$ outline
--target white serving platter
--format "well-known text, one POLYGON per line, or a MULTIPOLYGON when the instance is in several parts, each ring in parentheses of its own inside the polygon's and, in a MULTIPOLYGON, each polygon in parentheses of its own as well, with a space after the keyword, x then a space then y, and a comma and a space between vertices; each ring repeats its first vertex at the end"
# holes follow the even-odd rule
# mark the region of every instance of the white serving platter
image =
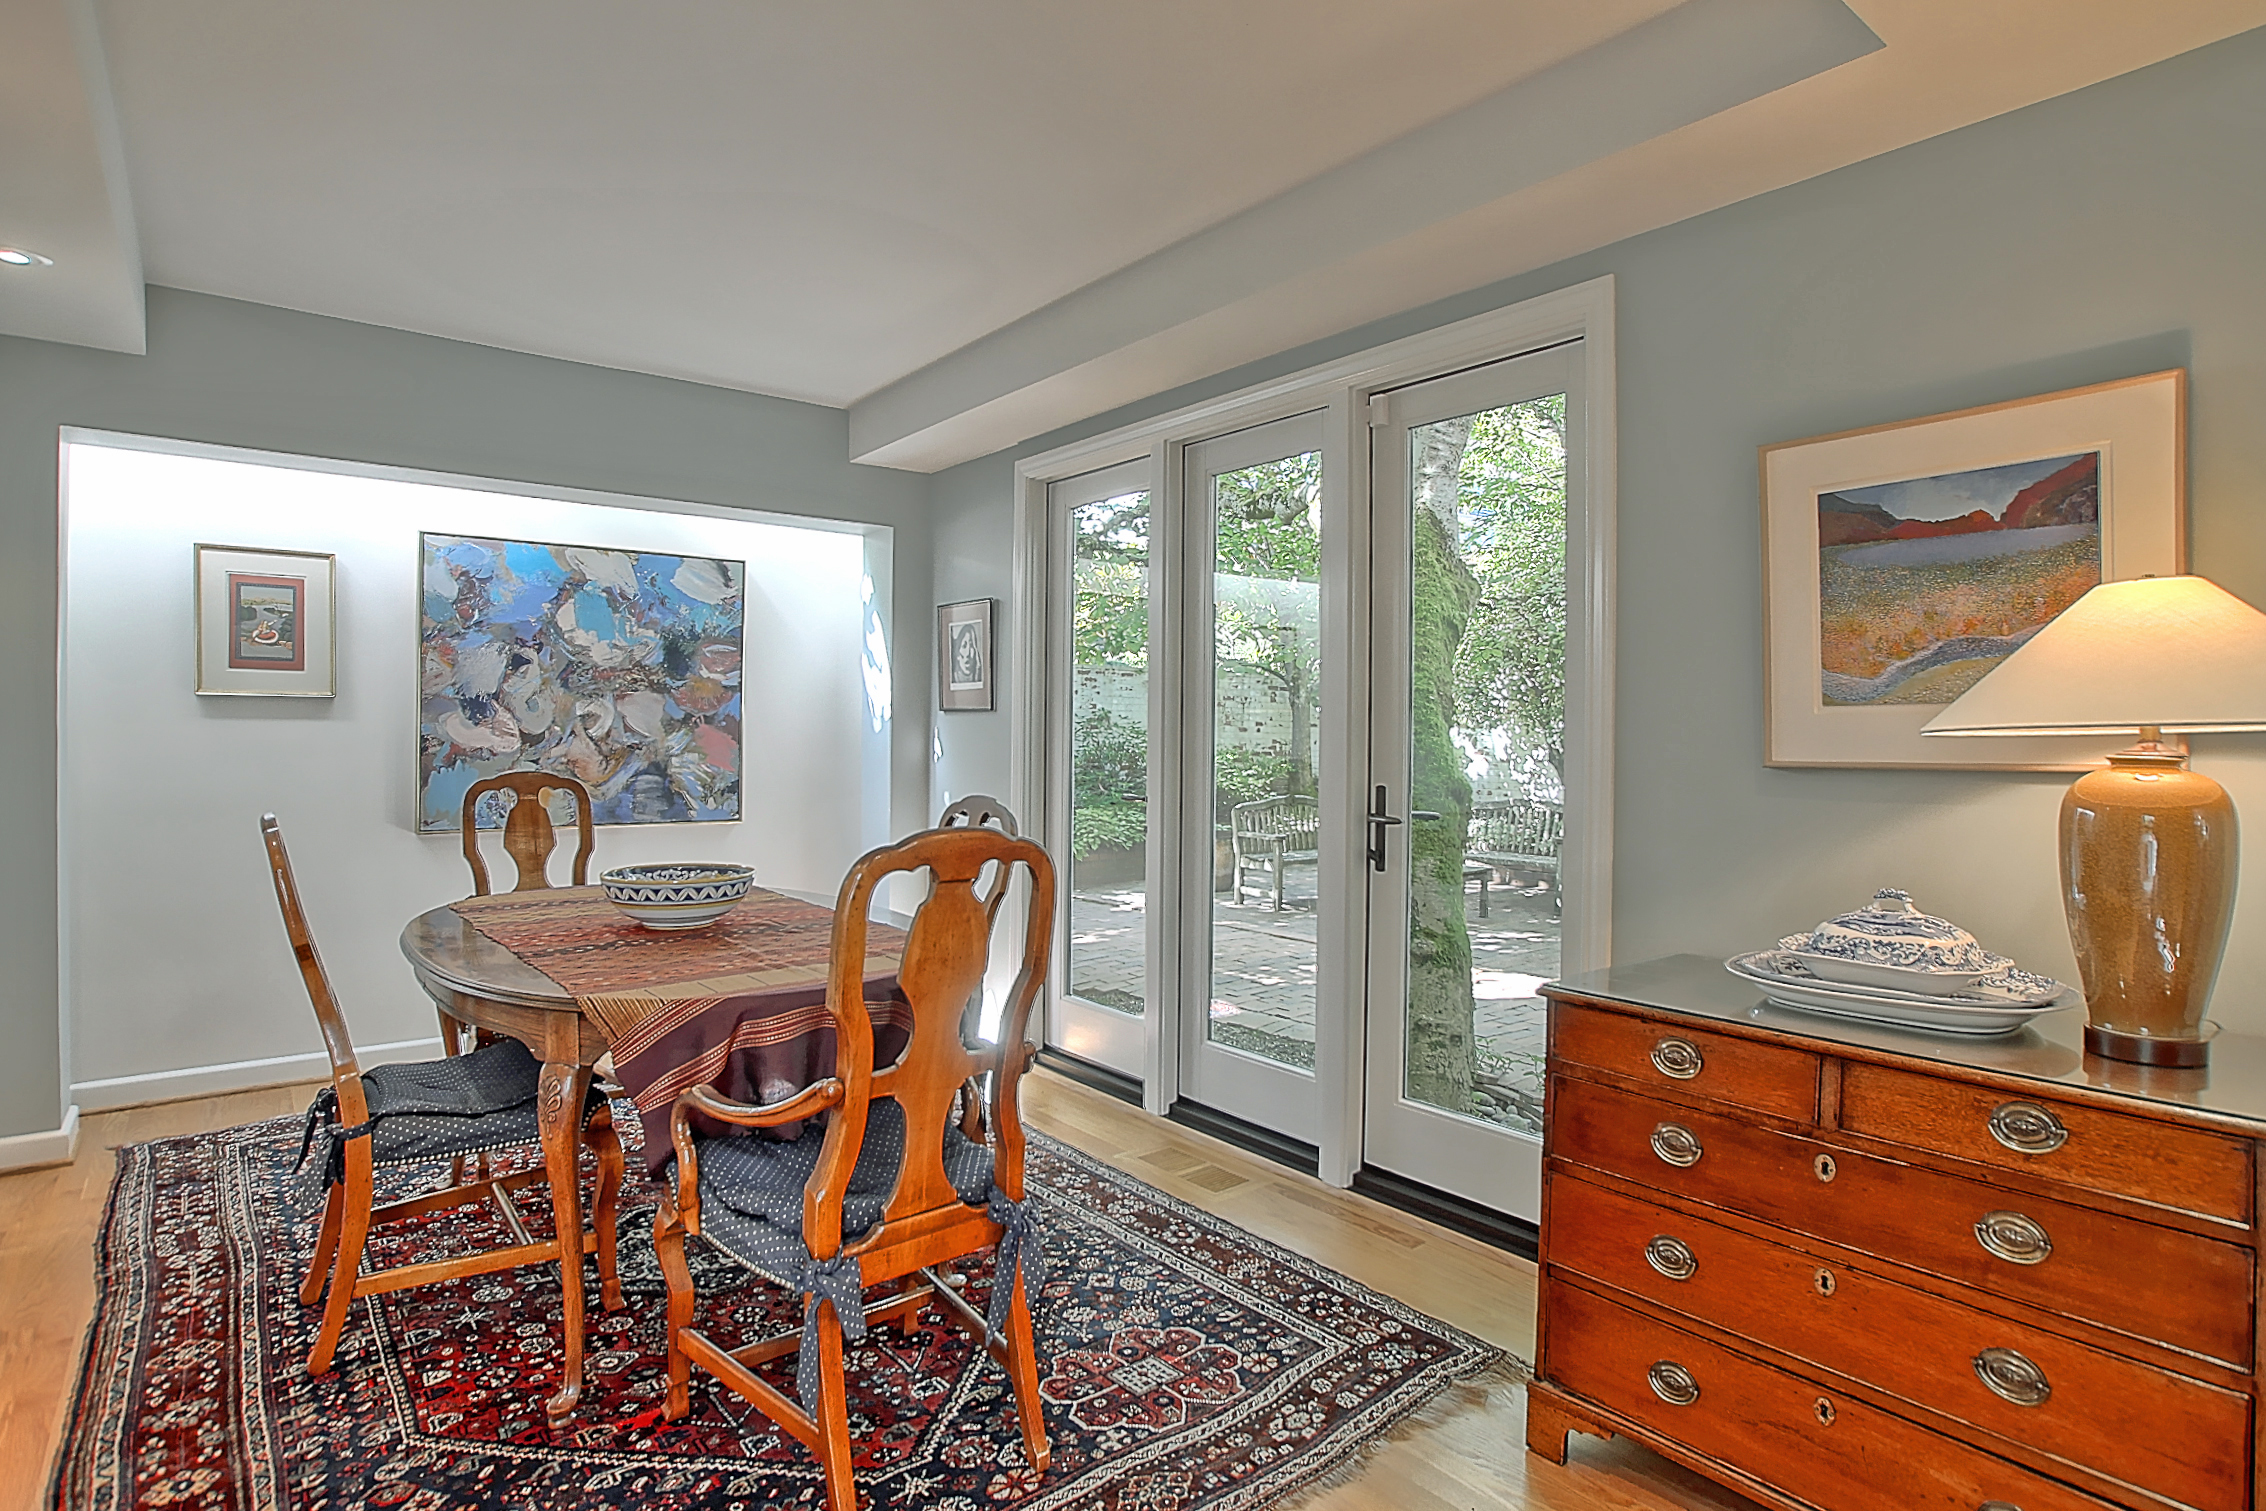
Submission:
POLYGON ((1766 950, 1733 957, 1724 964, 1731 973, 1760 987, 1767 1001, 1795 1010, 1904 1028, 1971 1036, 1991 1036, 2014 1032, 2039 1016, 2082 1004, 2081 994, 2067 985, 2018 972, 2010 985, 1995 985, 1988 978, 1953 995, 1932 995, 1819 981, 1784 950, 1766 950))

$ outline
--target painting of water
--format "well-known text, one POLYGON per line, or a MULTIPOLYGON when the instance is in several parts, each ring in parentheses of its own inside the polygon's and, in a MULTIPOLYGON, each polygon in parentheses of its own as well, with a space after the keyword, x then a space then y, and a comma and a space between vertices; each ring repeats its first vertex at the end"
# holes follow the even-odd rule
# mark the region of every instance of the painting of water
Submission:
MULTIPOLYGON (((733 820, 740 816, 741 688, 745 579, 744 562, 427 533, 421 536, 419 830, 456 830, 466 788, 483 777, 517 769, 574 775, 590 789, 595 823, 630 824, 733 820)), ((501 818, 482 814, 481 827, 501 818)))
POLYGON ((1817 494, 1820 580, 1820 684, 1824 705, 1948 704, 2101 579, 2099 453, 2090 451, 1817 494))

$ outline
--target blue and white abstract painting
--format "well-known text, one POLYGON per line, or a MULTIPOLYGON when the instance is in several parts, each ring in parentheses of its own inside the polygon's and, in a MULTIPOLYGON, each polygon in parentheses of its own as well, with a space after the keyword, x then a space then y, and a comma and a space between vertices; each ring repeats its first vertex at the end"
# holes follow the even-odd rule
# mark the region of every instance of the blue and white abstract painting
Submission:
POLYGON ((591 790, 595 823, 629 824, 736 820, 740 815, 741 689, 746 573, 740 561, 426 533, 420 539, 422 603, 419 831, 456 831, 466 790, 482 777, 518 770, 557 772, 577 777, 591 790))

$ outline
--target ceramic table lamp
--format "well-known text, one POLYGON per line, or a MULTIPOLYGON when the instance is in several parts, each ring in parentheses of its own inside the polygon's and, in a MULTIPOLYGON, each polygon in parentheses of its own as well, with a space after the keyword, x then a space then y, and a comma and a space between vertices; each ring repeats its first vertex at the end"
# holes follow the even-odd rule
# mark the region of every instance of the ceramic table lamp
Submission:
POLYGON ((2097 585, 1923 728, 1931 736, 2138 734, 2138 743, 2076 780, 2061 805, 2059 854, 2064 904, 2088 1006, 2087 1049, 2108 1058, 2154 1065, 2202 1065, 2209 1054, 2204 1015, 2225 945, 2236 888, 2237 830, 2233 804, 2220 783, 2188 768, 2184 747, 2163 744, 2163 734, 2266 730, 2266 615, 2202 577, 2187 575, 2097 585))

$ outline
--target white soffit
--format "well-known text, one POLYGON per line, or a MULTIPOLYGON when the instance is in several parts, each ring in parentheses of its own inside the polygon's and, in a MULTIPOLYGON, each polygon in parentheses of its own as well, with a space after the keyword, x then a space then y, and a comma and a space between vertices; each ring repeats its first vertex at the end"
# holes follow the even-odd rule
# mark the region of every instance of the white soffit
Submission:
POLYGON ((152 282, 559 357, 843 406, 1106 274, 1672 8, 1678 0, 1083 0, 479 0, 403 0, 337 5, 274 0, 100 0, 152 282))
POLYGON ((0 333, 137 353, 144 349, 143 277, 127 182, 91 0, 0 0, 0 244, 25 248, 51 259, 53 266, 0 267, 0 333))
MULTIPOLYGON (((1301 218, 1282 203, 1261 205, 1008 326, 851 406, 851 453, 859 461, 927 472, 951 466, 1182 384, 2053 97, 2266 24, 2266 0, 2199 0, 2176 6, 2134 6, 2115 0, 1849 0, 1882 46, 1640 140, 1455 205, 1453 193, 1389 197, 1354 164, 1280 197, 1286 203, 1329 189, 1333 215, 1255 247, 1255 229, 1301 218), (1272 252, 1271 277, 1247 276, 1255 252, 1272 252), (1146 322, 1127 318, 1128 306, 1145 306, 1146 322)), ((1631 72, 1627 87, 1655 87, 1647 33, 1672 34, 1700 20, 1698 0, 1554 70, 1575 77, 1615 54, 1631 72)), ((1536 78, 1370 155, 1383 162, 1419 143, 1454 141, 1463 124, 1550 84, 1536 78)), ((1742 0, 1709 16, 1720 48, 1769 9, 1790 29, 1804 7, 1742 0)), ((1686 34, 1698 50, 1668 62, 1725 67, 1704 39, 1686 34)), ((1801 42, 1781 37, 1781 67, 1801 42)), ((1604 139, 1618 122, 1596 121, 1590 128, 1604 139)))

